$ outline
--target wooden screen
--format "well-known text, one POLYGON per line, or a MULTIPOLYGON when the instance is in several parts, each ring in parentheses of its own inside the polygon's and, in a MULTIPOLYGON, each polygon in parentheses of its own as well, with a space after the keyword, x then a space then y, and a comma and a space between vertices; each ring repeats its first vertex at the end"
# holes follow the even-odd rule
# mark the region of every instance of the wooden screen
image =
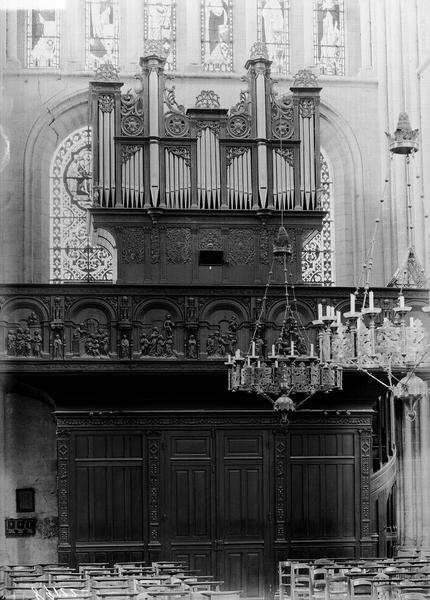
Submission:
POLYGON ((237 417, 238 425, 232 417, 213 417, 211 426, 204 427, 204 419, 184 416, 174 419, 154 417, 97 417, 97 427, 91 427, 91 416, 69 431, 59 428, 59 469, 60 559, 69 562, 119 561, 173 559, 183 560, 202 574, 211 574, 225 582, 224 589, 241 589, 248 598, 260 598, 272 594, 276 586, 276 561, 291 558, 313 558, 323 556, 354 557, 371 556, 369 492, 370 455, 370 418, 308 419, 302 424, 298 419, 287 427, 280 427, 276 417, 256 417, 251 428, 246 417, 237 417))

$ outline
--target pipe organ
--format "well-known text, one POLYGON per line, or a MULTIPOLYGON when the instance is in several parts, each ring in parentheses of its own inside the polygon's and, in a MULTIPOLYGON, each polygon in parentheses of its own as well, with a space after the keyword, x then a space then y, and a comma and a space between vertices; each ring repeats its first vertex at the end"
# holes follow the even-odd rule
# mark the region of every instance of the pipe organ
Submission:
POLYGON ((101 65, 96 74, 96 81, 91 83, 91 116, 93 132, 93 205, 105 208, 143 209, 158 208, 162 209, 249 210, 318 211, 320 178, 319 151, 319 88, 315 77, 308 71, 301 71, 295 77, 290 94, 279 95, 270 76, 270 65, 264 45, 260 43, 254 45, 247 63, 247 89, 240 92, 239 102, 229 109, 220 108, 218 95, 212 91, 204 91, 197 97, 196 106, 186 110, 175 97, 175 89, 168 86, 164 72, 165 58, 155 42, 142 59, 138 89, 122 94, 118 72, 110 65, 101 65))

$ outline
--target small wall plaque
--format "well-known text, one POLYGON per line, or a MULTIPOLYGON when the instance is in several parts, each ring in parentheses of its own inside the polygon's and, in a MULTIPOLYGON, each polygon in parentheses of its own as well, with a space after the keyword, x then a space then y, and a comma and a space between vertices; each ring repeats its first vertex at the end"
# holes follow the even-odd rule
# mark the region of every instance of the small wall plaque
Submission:
POLYGON ((27 512, 35 512, 35 493, 33 488, 22 488, 20 489, 16 489, 16 513, 27 512))
POLYGON ((22 519, 10 518, 5 518, 5 533, 6 537, 22 537, 35 535, 36 527, 36 518, 26 518, 22 519))

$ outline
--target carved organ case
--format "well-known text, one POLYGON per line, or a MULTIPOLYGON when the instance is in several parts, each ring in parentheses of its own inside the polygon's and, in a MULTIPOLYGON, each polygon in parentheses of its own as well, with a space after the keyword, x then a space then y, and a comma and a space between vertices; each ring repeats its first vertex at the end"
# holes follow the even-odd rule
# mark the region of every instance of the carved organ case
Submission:
POLYGON ((156 44, 141 60, 141 71, 136 89, 121 93, 122 84, 114 68, 103 66, 97 71, 96 80, 90 84, 91 117, 93 132, 93 206, 91 213, 93 227, 110 231, 117 242, 118 283, 260 283, 266 279, 272 240, 281 222, 281 213, 291 237, 293 248, 291 270, 297 283, 301 281, 301 255, 303 246, 321 227, 324 214, 320 204, 319 89, 315 76, 306 71, 297 73, 289 93, 278 92, 270 75, 270 65, 264 45, 256 43, 246 64, 245 89, 240 91, 237 103, 229 108, 221 108, 219 95, 210 89, 198 93, 194 106, 187 109, 176 99, 175 87, 167 81, 164 71, 165 59, 156 44))

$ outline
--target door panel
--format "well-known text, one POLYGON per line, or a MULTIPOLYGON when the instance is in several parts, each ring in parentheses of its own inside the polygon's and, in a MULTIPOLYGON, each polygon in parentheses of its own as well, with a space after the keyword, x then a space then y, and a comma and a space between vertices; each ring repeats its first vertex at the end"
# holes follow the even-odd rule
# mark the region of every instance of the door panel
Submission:
POLYGON ((210 465, 195 463, 188 464, 181 462, 172 465, 170 478, 172 482, 171 494, 169 494, 170 506, 168 513, 171 517, 172 536, 172 543, 191 541, 211 540, 211 476, 210 465))
POLYGON ((224 551, 222 559, 223 561, 222 567, 223 577, 228 584, 224 589, 239 590, 244 590, 244 597, 263 597, 264 593, 265 571, 263 557, 263 550, 249 549, 243 547, 236 549, 230 548, 224 551))
POLYGON ((196 431, 189 434, 174 432, 167 434, 166 478, 166 521, 164 525, 164 546, 172 559, 182 560, 203 574, 213 574, 215 570, 215 561, 212 548, 214 531, 213 518, 214 491, 213 486, 213 443, 210 431, 196 431))
POLYGON ((143 559, 144 521, 145 517, 143 453, 141 435, 109 434, 101 433, 92 435, 77 435, 75 442, 74 482, 74 540, 76 551, 76 559, 80 561, 106 561, 143 559))
POLYGON ((290 434, 290 453, 288 459, 287 478, 288 486, 291 491, 288 495, 288 520, 291 548, 291 557, 303 558, 355 556, 357 551, 359 490, 357 488, 357 477, 354 432, 321 432, 297 431, 290 434))
POLYGON ((263 450, 268 447, 265 431, 222 431, 218 433, 217 450, 217 537, 222 541, 218 547, 217 558, 220 577, 226 581, 226 589, 243 589, 243 595, 250 598, 262 597, 264 593, 264 551, 270 558, 272 534, 267 526, 267 516, 269 512, 269 491, 268 452, 265 457, 263 450))

